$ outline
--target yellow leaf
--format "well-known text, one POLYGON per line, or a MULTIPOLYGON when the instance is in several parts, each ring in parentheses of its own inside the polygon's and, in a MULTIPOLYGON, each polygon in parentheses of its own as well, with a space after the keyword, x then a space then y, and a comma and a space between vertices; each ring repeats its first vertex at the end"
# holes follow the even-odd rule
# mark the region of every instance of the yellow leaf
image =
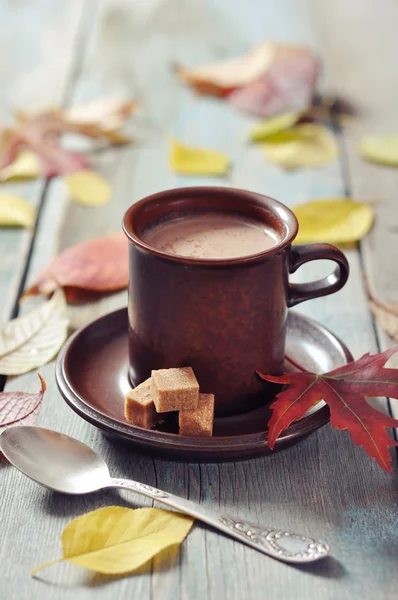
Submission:
POLYGON ((285 168, 309 167, 320 166, 336 159, 338 155, 338 148, 334 137, 325 126, 314 123, 307 123, 297 125, 290 130, 278 133, 271 136, 262 145, 266 155, 271 161, 285 168))
POLYGON ((389 136, 366 136, 358 143, 357 148, 360 155, 368 161, 390 166, 398 166, 398 135, 391 135, 389 136))
POLYGON ((175 172, 183 174, 202 175, 225 175, 229 168, 230 162, 227 156, 220 152, 187 146, 180 143, 172 139, 170 151, 170 166, 175 172))
POLYGON ((64 560, 98 573, 107 574, 122 574, 134 571, 163 550, 177 544, 181 544, 191 529, 193 522, 192 518, 178 513, 152 508, 133 509, 113 506, 92 511, 75 519, 64 528, 61 538, 63 549, 63 557, 42 565, 32 571, 32 575, 50 564, 64 560))
POLYGON ((28 151, 21 151, 18 155, 15 161, 0 171, 0 182, 13 181, 17 181, 36 178, 40 176, 40 171, 39 162, 35 153, 28 151))
POLYGON ((35 209, 24 199, 16 196, 8 195, 0 195, 0 226, 15 227, 26 227, 28 228, 33 227, 35 220, 35 209))
POLYGON ((83 169, 65 177, 65 178, 71 198, 78 203, 87 206, 99 206, 108 203, 111 197, 112 192, 110 184, 102 177, 93 171, 83 169))
POLYGON ((253 128, 250 133, 250 139, 254 142, 261 142, 273 135, 287 130, 294 126, 300 118, 302 114, 301 112, 292 112, 280 115, 262 121, 253 128))
POLYGON ((293 210, 299 222, 299 232, 294 243, 320 242, 343 243, 358 241, 366 235, 371 228, 374 218, 372 206, 359 202, 355 202, 348 198, 324 198, 294 207, 293 210))

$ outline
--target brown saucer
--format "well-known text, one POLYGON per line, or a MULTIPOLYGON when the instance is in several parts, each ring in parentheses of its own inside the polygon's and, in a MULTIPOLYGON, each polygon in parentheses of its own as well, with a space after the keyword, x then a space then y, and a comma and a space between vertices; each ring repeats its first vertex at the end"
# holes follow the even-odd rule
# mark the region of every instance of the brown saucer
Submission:
MULTIPOLYGON (((73 335, 65 345, 59 356, 56 367, 56 378, 61 393, 70 407, 82 417, 109 435, 132 443, 138 448, 175 460, 217 462, 247 459, 271 453, 267 443, 267 423, 269 416, 268 406, 237 416, 215 418, 214 436, 209 438, 196 438, 180 436, 173 432, 174 425, 173 420, 163 425, 162 430, 146 430, 128 424, 124 417, 124 394, 130 387, 128 380, 127 309, 121 309, 98 319, 73 335)), ((286 354, 305 368, 321 372, 328 371, 343 365, 352 360, 351 354, 342 342, 326 329, 312 320, 290 311, 288 320, 286 354)), ((320 403, 283 433, 275 445, 277 451, 301 439, 329 421, 329 409, 324 403, 320 403)), ((292 369, 286 362, 286 370, 292 369)))

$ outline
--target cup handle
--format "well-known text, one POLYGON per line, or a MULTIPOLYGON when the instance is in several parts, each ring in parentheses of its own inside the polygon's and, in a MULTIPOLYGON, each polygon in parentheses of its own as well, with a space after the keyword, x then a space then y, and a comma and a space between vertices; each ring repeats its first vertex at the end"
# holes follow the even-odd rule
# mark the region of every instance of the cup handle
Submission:
POLYGON ((291 251, 289 272, 293 273, 302 265, 307 262, 314 260, 331 260, 337 263, 333 272, 327 276, 316 281, 300 284, 289 284, 288 299, 288 307, 294 306, 304 301, 318 297, 329 295, 341 289, 345 284, 348 278, 349 272, 349 267, 348 262, 345 256, 339 249, 332 245, 324 243, 314 243, 294 246, 291 251))

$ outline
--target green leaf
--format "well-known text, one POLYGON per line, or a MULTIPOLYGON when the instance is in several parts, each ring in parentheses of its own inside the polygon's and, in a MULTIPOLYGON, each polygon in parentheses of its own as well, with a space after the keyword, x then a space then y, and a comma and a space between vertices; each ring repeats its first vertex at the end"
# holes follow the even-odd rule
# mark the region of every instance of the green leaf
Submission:
POLYGON ((279 115, 262 121, 253 128, 250 133, 250 139, 254 142, 259 142, 266 141, 270 136, 287 130, 294 126, 300 118, 302 114, 301 112, 291 112, 285 114, 279 115))
POLYGON ((261 144, 267 157, 273 162, 287 169, 322 166, 336 159, 338 155, 338 148, 334 137, 325 126, 314 123, 304 123, 296 126, 288 130, 273 135, 267 138, 267 141, 261 144))

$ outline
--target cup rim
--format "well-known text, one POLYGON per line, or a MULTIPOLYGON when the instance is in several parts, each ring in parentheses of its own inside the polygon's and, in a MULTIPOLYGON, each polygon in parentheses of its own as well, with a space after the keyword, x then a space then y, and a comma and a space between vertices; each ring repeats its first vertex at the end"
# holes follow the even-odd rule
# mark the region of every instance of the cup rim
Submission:
POLYGON ((169 189, 146 196, 129 207, 124 215, 122 224, 123 230, 129 241, 142 250, 152 255, 174 263, 211 267, 224 267, 259 262, 280 252, 292 243, 298 232, 298 222, 296 216, 286 205, 266 195, 242 189, 219 186, 193 186, 169 189), (183 199, 189 196, 205 197, 212 194, 228 197, 232 195, 236 198, 241 197, 243 201, 250 201, 262 207, 266 206, 286 227, 287 233, 283 239, 275 245, 268 249, 256 254, 240 257, 216 259, 180 256, 161 251, 149 245, 139 237, 133 224, 133 218, 144 208, 152 203, 162 202, 168 199, 183 199))

